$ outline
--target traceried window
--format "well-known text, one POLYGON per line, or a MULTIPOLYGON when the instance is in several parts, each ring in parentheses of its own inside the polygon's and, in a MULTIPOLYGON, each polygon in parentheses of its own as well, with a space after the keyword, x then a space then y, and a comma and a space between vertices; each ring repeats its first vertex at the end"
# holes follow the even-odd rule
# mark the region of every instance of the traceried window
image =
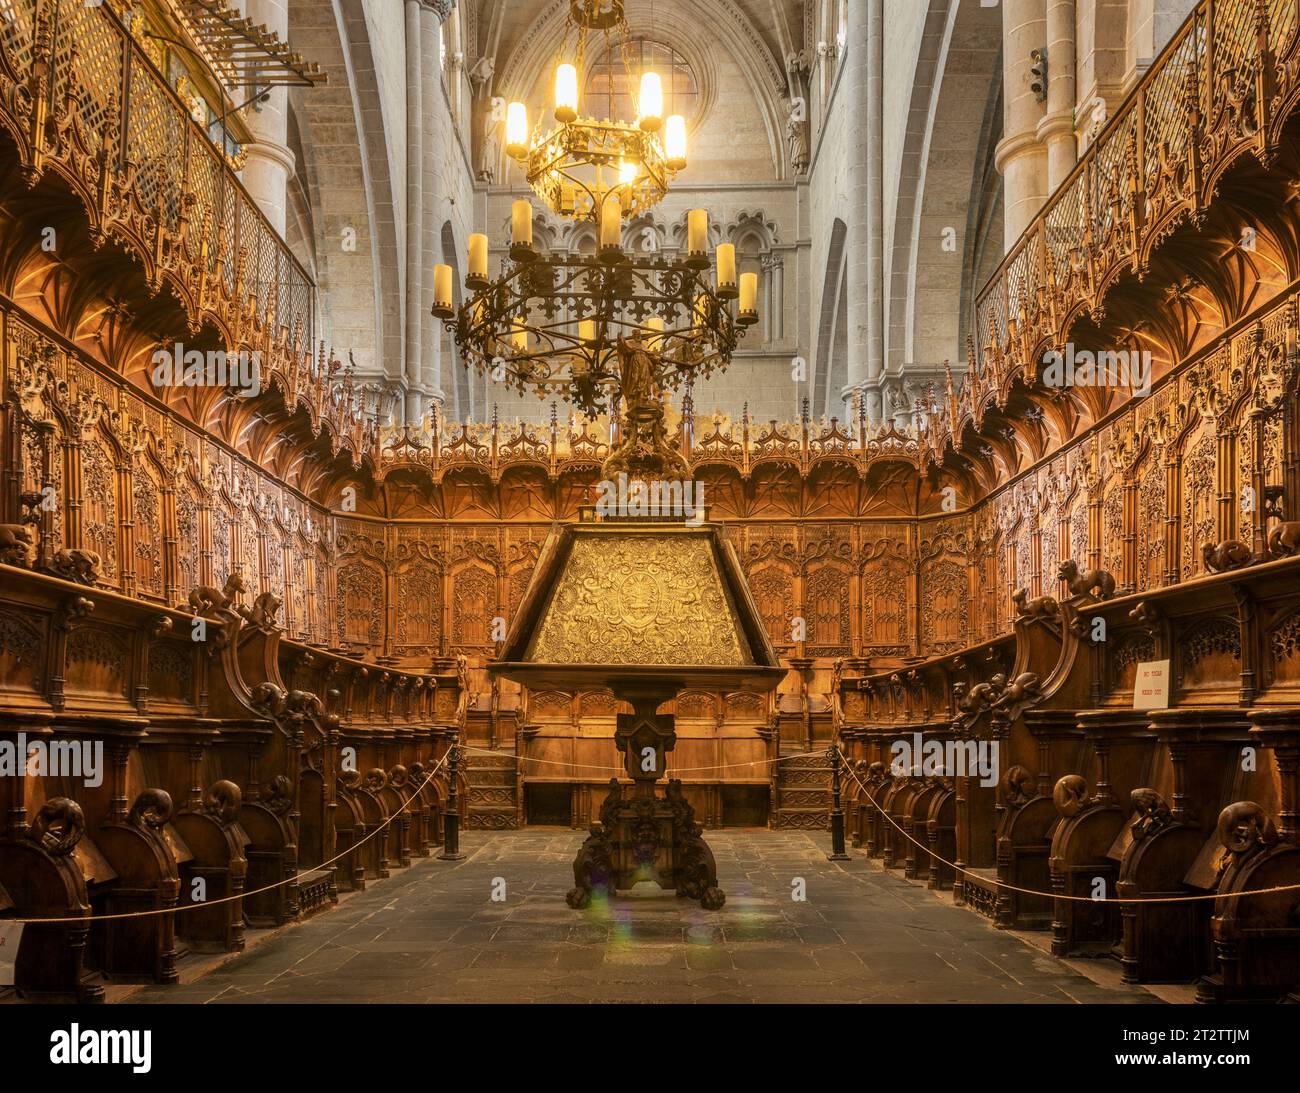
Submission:
POLYGON ((637 112, 636 96, 643 71, 653 71, 659 74, 664 85, 664 115, 682 114, 689 125, 695 122, 700 103, 699 87, 695 74, 683 56, 672 48, 647 39, 635 39, 630 42, 626 67, 621 49, 615 44, 593 65, 588 75, 582 111, 583 115, 630 121, 636 120, 637 112), (633 86, 627 85, 629 69, 633 86))

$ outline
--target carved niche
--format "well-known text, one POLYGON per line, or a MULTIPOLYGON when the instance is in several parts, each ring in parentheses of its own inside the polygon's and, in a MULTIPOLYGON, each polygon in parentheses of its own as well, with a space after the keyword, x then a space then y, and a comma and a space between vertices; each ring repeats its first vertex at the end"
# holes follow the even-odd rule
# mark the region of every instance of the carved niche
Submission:
POLYGON ((109 440, 95 431, 84 440, 82 447, 83 477, 83 547, 98 554, 101 560, 101 570, 104 580, 109 583, 116 583, 118 574, 118 513, 115 462, 109 450, 109 440))
POLYGON ((968 605, 966 569, 950 556, 945 554, 927 559, 922 565, 921 578, 921 636, 924 647, 931 652, 945 652, 955 650, 964 644, 968 626, 968 605))
POLYGON ((1148 590, 1162 585, 1165 562, 1165 549, 1167 504, 1164 468, 1156 458, 1149 456, 1144 460, 1138 484, 1137 570, 1136 585, 1138 591, 1148 590))
POLYGON ((417 656, 430 654, 440 649, 442 642, 442 559, 438 546, 423 537, 423 528, 412 531, 403 531, 398 543, 396 565, 396 634, 395 653, 399 656, 417 656))
POLYGON ((363 560, 355 559, 341 566, 338 571, 336 583, 336 620, 338 641, 347 646, 376 647, 381 641, 381 611, 383 604, 383 576, 374 566, 363 560))
POLYGON ((1300 608, 1282 617, 1268 633, 1268 654, 1266 658, 1266 683, 1270 686, 1279 683, 1287 683, 1300 686, 1300 608))
POLYGON ((1179 684, 1182 688, 1191 689, 1211 684, 1233 684, 1239 679, 1241 653, 1240 626, 1237 620, 1221 616, 1200 620, 1188 629, 1179 642, 1179 684))
POLYGON ((1181 577, 1185 580, 1196 576, 1201 568, 1200 545, 1217 540, 1216 440, 1212 430, 1203 420, 1189 438, 1182 466, 1183 512, 1181 522, 1181 577))
POLYGON ((135 544, 134 568, 138 590, 145 595, 161 596, 163 592, 163 541, 161 519, 160 486, 148 463, 147 457, 142 453, 134 461, 131 478, 135 544))
POLYGON ((199 566, 200 548, 199 505, 188 476, 183 473, 179 479, 175 495, 175 515, 177 539, 177 549, 176 558, 178 574, 178 587, 184 591, 201 584, 199 566))
POLYGON ((492 647, 492 621, 497 614, 496 574, 477 565, 469 565, 454 573, 451 578, 452 620, 452 645, 458 649, 483 649, 492 647))
POLYGON ((775 646, 786 647, 791 644, 790 621, 793 615, 794 593, 792 574, 782 566, 773 564, 756 569, 749 575, 750 588, 760 616, 771 640, 775 646))
POLYGON ((128 652, 126 644, 116 633, 103 627, 79 626, 68 637, 66 650, 67 668, 67 689, 85 692, 126 696, 128 652))
POLYGON ((166 640, 155 640, 149 643, 148 668, 148 683, 150 699, 173 699, 189 703, 193 702, 194 669, 192 644, 166 640))
POLYGON ((837 566, 827 564, 812 570, 805 582, 804 611, 807 624, 806 651, 809 656, 834 656, 851 652, 851 631, 850 578, 848 573, 837 566))
POLYGON ((891 552, 885 552, 864 567, 861 582, 863 606, 863 645, 873 654, 879 656, 898 656, 906 652, 909 639, 908 618, 908 567, 902 558, 891 552))
POLYGON ((40 671, 43 657, 43 642, 41 633, 17 612, 3 610, 0 614, 0 689, 11 690, 41 689, 40 671))

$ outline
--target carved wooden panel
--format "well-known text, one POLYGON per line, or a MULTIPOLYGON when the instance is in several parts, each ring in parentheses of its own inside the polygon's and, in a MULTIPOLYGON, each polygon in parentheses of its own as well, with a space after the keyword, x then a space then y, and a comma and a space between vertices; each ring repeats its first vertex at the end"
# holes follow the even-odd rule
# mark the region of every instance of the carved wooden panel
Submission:
POLYGON ((848 654, 851 650, 851 625, 850 582, 849 573, 837 565, 823 565, 811 571, 805 581, 804 594, 804 609, 807 627, 806 650, 808 656, 831 657, 848 654))
POLYGON ((382 572, 369 561, 353 560, 341 566, 338 571, 336 583, 336 632, 341 643, 349 647, 371 648, 379 645, 381 638, 381 608, 384 601, 382 572))
POLYGON ((115 459, 108 438, 93 432, 82 444, 84 498, 83 502, 83 547, 100 555, 102 573, 106 583, 117 584, 119 575, 118 554, 118 509, 115 459))

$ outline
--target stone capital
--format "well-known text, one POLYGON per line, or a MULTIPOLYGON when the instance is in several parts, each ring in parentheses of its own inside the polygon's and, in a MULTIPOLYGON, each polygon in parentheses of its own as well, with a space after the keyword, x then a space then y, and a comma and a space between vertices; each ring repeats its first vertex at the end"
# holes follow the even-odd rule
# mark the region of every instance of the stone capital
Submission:
POLYGON ((296 169, 296 157, 292 150, 280 143, 272 141, 257 140, 244 146, 248 158, 261 158, 272 162, 280 166, 289 174, 293 174, 296 169))
POLYGON ((1005 138, 998 143, 995 150, 995 166, 1000 174, 1005 174, 1006 165, 1012 160, 1027 154, 1045 154, 1045 150, 1034 132, 1021 132, 1005 138))
POLYGON ((421 8, 432 13, 442 22, 446 21, 455 5, 456 0, 408 0, 408 2, 418 3, 421 8))
POLYGON ((1074 110, 1064 110, 1046 114, 1041 118, 1036 128, 1035 134, 1036 140, 1045 145, 1057 136, 1072 136, 1074 132, 1074 110))

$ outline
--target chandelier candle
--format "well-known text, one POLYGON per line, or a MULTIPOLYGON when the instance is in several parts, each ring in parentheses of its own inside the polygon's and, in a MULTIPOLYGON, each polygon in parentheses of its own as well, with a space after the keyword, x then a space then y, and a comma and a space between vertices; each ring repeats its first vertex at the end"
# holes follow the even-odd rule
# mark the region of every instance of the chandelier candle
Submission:
POLYGON ((642 130, 651 133, 657 132, 663 124, 663 89, 660 76, 654 72, 647 72, 642 75, 640 89, 641 93, 639 102, 640 112, 639 124, 642 130))
POLYGON ((435 301, 433 311, 436 316, 446 319, 454 317, 455 311, 453 303, 453 272, 451 266, 446 264, 436 264, 434 272, 434 297, 435 301))
POLYGON ((734 299, 739 295, 736 278, 736 253, 734 244, 724 243, 717 246, 717 293, 720 298, 727 299, 734 299))
POLYGON ((564 125, 575 121, 578 115, 578 74, 574 64, 562 63, 556 68, 555 119, 564 125))
POLYGON ((687 160, 687 133, 685 119, 682 115, 672 115, 667 120, 665 135, 665 142, 666 162, 671 170, 679 171, 685 168, 687 160))
POLYGON ((515 262, 527 262, 533 259, 532 205, 527 199, 515 200, 512 206, 512 231, 510 255, 515 262))
POLYGON ((528 134, 527 113, 525 105, 521 102, 511 102, 507 108, 506 141, 507 153, 513 158, 522 158, 528 153, 528 134))
POLYGON ((466 284, 468 288, 476 291, 486 288, 489 283, 487 274, 488 270, 488 257, 489 241, 487 235, 480 233, 470 234, 468 246, 469 268, 466 284))
POLYGON ((751 272, 740 275, 739 303, 737 322, 742 325, 748 326, 757 323, 759 316, 757 306, 758 273, 751 272))
POLYGON ((688 246, 687 265, 692 268, 703 269, 709 266, 708 243, 709 215, 706 209, 694 209, 688 213, 688 246))
POLYGON ((653 352, 657 352, 662 342, 662 335, 665 329, 665 323, 662 317, 653 316, 646 320, 646 327, 655 333, 646 338, 647 349, 653 352))
POLYGON ((610 191, 605 198, 601 208, 600 227, 600 256, 602 261, 613 264, 622 260, 623 256, 621 237, 622 217, 622 207, 617 191, 610 191))

